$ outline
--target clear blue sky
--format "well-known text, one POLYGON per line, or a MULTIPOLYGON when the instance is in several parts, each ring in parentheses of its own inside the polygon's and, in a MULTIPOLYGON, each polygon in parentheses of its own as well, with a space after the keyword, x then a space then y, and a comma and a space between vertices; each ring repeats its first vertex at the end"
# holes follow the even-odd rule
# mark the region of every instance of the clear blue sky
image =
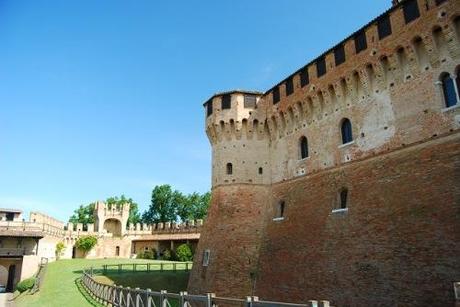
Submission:
POLYGON ((152 186, 167 183, 185 192, 210 190, 211 150, 204 131, 204 113, 201 104, 214 92, 236 88, 260 90, 264 91, 390 7, 391 0, 356 1, 269 0, 97 1, 44 1, 0 0, 0 207, 13 207, 44 212, 66 221, 76 206, 99 199, 124 194, 138 202, 142 210, 149 206, 152 186))

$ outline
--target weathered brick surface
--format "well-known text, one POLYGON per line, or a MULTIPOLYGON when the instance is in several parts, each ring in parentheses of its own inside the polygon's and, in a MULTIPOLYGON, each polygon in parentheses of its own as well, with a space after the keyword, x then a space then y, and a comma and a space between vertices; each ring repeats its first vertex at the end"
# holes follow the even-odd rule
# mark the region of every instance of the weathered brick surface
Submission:
POLYGON ((460 279, 460 133, 452 136, 345 166, 301 179, 278 184, 273 187, 273 200, 282 199, 286 201, 286 219, 281 222, 274 222, 268 219, 261 254, 256 294, 265 299, 303 302, 312 298, 321 298, 330 300, 337 306, 451 306, 454 300, 452 282, 460 279), (345 213, 330 213, 341 187, 349 187, 349 210, 345 213))
POLYGON ((221 296, 234 296, 243 297, 252 293, 254 276, 257 266, 257 258, 262 237, 262 228, 265 218, 267 201, 270 197, 266 186, 248 185, 236 185, 229 187, 216 187, 212 192, 212 201, 208 215, 208 219, 202 232, 195 256, 193 268, 189 282, 189 293, 203 293, 214 292, 221 296), (207 249, 211 250, 209 267, 202 267, 203 251, 207 249))
POLYGON ((296 301, 315 299, 328 299, 338 306, 411 305, 415 306, 453 304, 452 282, 459 279, 460 240, 459 155, 460 107, 446 109, 439 77, 447 73, 455 78, 460 69, 460 0, 448 0, 439 5, 433 0, 417 0, 421 16, 406 25, 400 5, 389 12, 393 33, 380 41, 375 21, 365 27, 368 48, 356 55, 353 38, 343 41, 347 60, 336 67, 332 50, 325 54, 327 74, 317 77, 315 61, 305 66, 309 73, 309 84, 301 88, 299 71, 292 75, 294 92, 287 96, 286 81, 279 82, 280 102, 273 103, 273 89, 264 93, 236 91, 225 94, 231 95, 230 108, 222 108, 223 93, 214 95, 204 106, 212 106, 212 114, 206 117, 206 131, 212 146, 212 205, 198 247, 198 252, 189 285, 190 292, 216 292, 220 295, 240 296, 254 293, 265 299, 296 301), (349 211, 345 213, 330 213, 341 189, 349 188, 349 211), (353 143, 341 144, 340 125, 344 118, 351 120, 353 143), (282 200, 286 202, 286 220, 274 222, 275 206, 282 200), (309 158, 300 159, 299 140, 304 136, 308 138, 309 158), (203 249, 211 249, 211 264, 206 269, 200 265, 203 249), (245 95, 256 97, 257 106, 245 106, 245 95), (232 162, 233 171, 230 175, 225 166, 232 162))

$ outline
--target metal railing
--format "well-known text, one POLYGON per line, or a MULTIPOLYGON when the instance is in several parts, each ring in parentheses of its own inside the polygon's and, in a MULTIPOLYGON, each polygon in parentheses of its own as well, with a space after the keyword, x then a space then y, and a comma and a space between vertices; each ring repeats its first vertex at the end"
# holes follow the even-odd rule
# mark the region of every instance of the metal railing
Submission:
POLYGON ((35 250, 28 248, 0 248, 0 256, 20 256, 31 255, 35 255, 35 250))
POLYGON ((0 221, 0 232, 25 232, 41 234, 48 234, 52 235, 61 236, 65 234, 64 229, 59 228, 45 223, 41 223, 21 221, 0 221))
POLYGON ((139 272, 162 271, 167 270, 172 271, 188 271, 192 268, 193 262, 162 262, 160 263, 143 263, 121 264, 107 264, 103 265, 103 274, 106 274, 108 272, 115 272, 119 273, 126 272, 139 272))
POLYGON ((329 301, 321 301, 311 300, 303 304, 299 304, 268 301, 263 301, 256 297, 249 296, 244 299, 218 297, 214 294, 200 295, 191 295, 186 292, 174 293, 169 293, 165 290, 159 291, 152 291, 149 289, 144 290, 139 288, 133 289, 115 285, 109 285, 100 283, 93 279, 92 270, 84 270, 81 278, 81 282, 92 298, 100 303, 110 306, 125 307, 204 307, 230 306, 253 307, 330 307, 329 301))
POLYGON ((42 284, 44 275, 45 273, 48 262, 48 258, 42 257, 39 269, 36 275, 36 279, 34 283, 34 285, 31 291, 31 294, 38 292, 42 284))

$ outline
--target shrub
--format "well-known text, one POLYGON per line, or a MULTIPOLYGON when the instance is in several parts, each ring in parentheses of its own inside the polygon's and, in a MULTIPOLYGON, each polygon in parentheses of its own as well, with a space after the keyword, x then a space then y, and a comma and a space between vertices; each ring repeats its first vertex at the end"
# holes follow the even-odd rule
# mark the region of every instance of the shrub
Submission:
POLYGON ((32 289, 36 281, 36 278, 34 277, 30 277, 32 278, 25 279, 17 284, 16 290, 17 290, 21 293, 27 290, 32 289))
POLYGON ((65 246, 63 242, 60 242, 56 244, 56 258, 59 259, 65 249, 65 246))
POLYGON ((83 250, 85 253, 92 249, 97 243, 97 237, 93 236, 85 236, 78 239, 75 244, 76 248, 83 250))
POLYGON ((171 260, 172 258, 172 254, 170 250, 168 249, 167 249, 163 251, 162 260, 171 260))
POLYGON ((156 259, 156 250, 154 249, 150 250, 141 251, 137 254, 137 258, 142 259, 156 259))
POLYGON ((182 244, 178 246, 175 253, 176 257, 177 260, 182 261, 192 261, 193 259, 193 254, 189 244, 182 244))

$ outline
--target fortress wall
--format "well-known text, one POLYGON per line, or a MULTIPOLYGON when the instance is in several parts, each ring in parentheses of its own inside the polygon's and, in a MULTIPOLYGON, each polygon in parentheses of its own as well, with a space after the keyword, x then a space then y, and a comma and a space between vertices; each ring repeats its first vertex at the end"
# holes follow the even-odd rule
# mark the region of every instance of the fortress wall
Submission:
POLYGON ((215 187, 212 192, 212 198, 206 222, 195 254, 193 268, 189 281, 188 292, 193 293, 215 292, 220 296, 234 296, 241 297, 251 294, 254 285, 252 276, 255 276, 257 260, 262 233, 262 227, 266 210, 266 206, 270 198, 268 186, 237 184, 215 187), (203 254, 206 249, 210 249, 210 261, 207 267, 203 266, 203 254))
POLYGON ((460 279, 454 272, 458 266, 459 238, 459 146, 460 110, 459 105, 446 109, 439 80, 443 72, 455 77, 460 68, 460 0, 449 0, 437 4, 435 0, 417 0, 420 17, 406 24, 402 8, 408 1, 398 4, 382 16, 391 18, 392 35, 379 39, 376 19, 361 29, 366 34, 367 48, 359 53, 355 51, 354 34, 342 42, 346 61, 336 66, 333 49, 328 51, 263 94, 259 93, 257 107, 241 109, 241 103, 236 97, 245 93, 233 91, 231 109, 219 110, 224 94, 216 94, 206 102, 206 131, 213 149, 212 205, 201 236, 189 286, 192 292, 216 292, 220 295, 242 296, 250 294, 254 283, 247 275, 257 274, 256 294, 263 299, 304 302, 310 299, 331 299, 334 305, 442 305, 453 300, 452 281, 460 279), (257 183, 268 184, 261 187, 250 181, 250 164, 267 160, 270 170, 257 183), (252 259, 256 259, 262 245, 260 263, 256 268, 242 264, 241 254, 232 251, 252 247, 252 259), (353 131, 353 143, 342 144, 340 127, 344 117, 351 120, 353 131), (338 205, 341 188, 348 188, 349 212, 331 213, 333 205, 338 205), (309 158, 301 160, 299 143, 301 136, 308 136, 309 158), (211 265, 205 269, 201 264, 203 250, 211 249, 211 265), (225 173, 225 165, 230 158, 238 162, 231 177, 225 173), (273 220, 283 199, 286 206, 285 219, 273 220), (248 194, 261 213, 256 216, 247 210, 248 194), (321 58, 325 60, 326 73, 320 77, 316 71, 321 58), (300 75, 308 71, 308 84, 302 86, 300 75), (292 79, 293 94, 286 93, 292 79), (229 231, 232 225, 238 225, 238 232, 229 231), (264 232, 262 241, 258 240, 260 231, 264 232), (273 100, 278 90, 280 101, 273 100), (238 217, 234 212, 247 214, 238 217), (209 114, 210 103, 214 112, 209 114))
POLYGON ((271 220, 273 215, 267 217, 265 234, 261 251, 256 293, 261 298, 282 301, 304 302, 313 298, 330 300, 334 306, 449 306, 454 302, 452 282, 460 279, 460 206, 460 132, 448 136, 362 161, 355 162, 327 171, 274 185, 273 192, 274 203, 280 200, 286 201, 285 220, 276 222, 271 220), (337 205, 339 192, 344 187, 348 188, 348 211, 332 213, 332 208, 337 205))
POLYGON ((376 24, 366 27, 367 49, 355 55, 354 42, 351 38, 345 42, 346 61, 338 66, 334 65, 334 53, 325 54, 327 70, 325 76, 317 77, 316 64, 308 65, 310 84, 301 88, 299 74, 294 74, 294 94, 286 95, 285 81, 279 85, 281 101, 273 105, 272 90, 261 98, 258 108, 266 109, 266 117, 270 128, 272 181, 277 182, 340 165, 349 161, 392 150, 460 128, 459 109, 444 112, 444 102, 441 85, 436 84, 443 72, 456 75, 460 64, 460 34, 457 30, 459 21, 455 18, 460 15, 460 1, 448 1, 438 7, 431 3, 428 12, 423 2, 419 1, 421 17, 406 26, 401 9, 390 12, 393 33, 382 40, 378 39, 376 24), (352 124, 354 144, 342 147, 340 128, 342 118, 349 118, 352 124), (308 159, 300 160, 299 139, 304 135, 308 138, 310 155, 308 159), (438 27, 442 30, 434 31, 438 27))

